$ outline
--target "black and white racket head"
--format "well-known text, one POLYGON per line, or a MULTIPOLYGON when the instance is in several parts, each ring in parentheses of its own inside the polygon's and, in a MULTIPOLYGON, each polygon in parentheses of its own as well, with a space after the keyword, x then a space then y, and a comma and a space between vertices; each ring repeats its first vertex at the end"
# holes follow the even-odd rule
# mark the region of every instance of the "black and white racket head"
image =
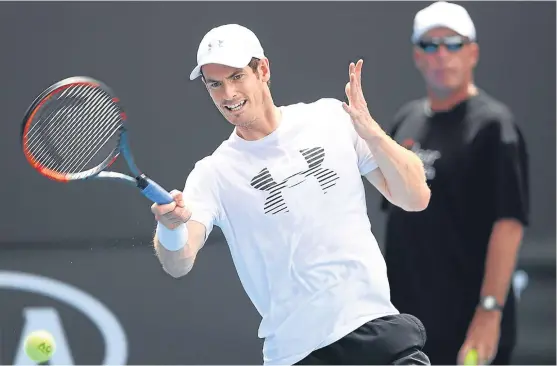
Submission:
POLYGON ((120 154, 120 136, 125 130, 126 116, 118 99, 108 86, 97 80, 87 77, 72 77, 60 81, 45 89, 34 101, 28 109, 23 120, 21 131, 21 140, 23 151, 29 163, 41 174, 51 179, 64 182, 83 179, 93 176, 110 166, 120 154))

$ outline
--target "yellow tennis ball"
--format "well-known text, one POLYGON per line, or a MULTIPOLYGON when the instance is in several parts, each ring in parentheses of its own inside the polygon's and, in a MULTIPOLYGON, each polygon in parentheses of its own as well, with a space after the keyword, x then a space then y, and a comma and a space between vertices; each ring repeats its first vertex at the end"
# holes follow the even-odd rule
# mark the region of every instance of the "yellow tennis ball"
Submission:
POLYGON ((26 337, 24 347, 25 347, 25 351, 29 358, 35 362, 40 363, 46 362, 51 358, 55 351, 56 347, 54 339, 52 335, 48 332, 44 330, 40 330, 29 333, 26 337))
POLYGON ((474 349, 470 349, 472 350, 468 351, 465 357, 464 361, 464 365, 474 365, 474 366, 478 365, 478 354, 476 350, 474 349))

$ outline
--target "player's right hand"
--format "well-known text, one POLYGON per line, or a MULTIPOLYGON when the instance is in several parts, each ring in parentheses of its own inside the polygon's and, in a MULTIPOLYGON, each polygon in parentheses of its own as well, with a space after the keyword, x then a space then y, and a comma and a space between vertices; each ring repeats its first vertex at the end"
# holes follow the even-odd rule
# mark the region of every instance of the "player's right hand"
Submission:
POLYGON ((191 211, 186 207, 184 202, 182 192, 173 189, 170 193, 174 200, 173 203, 161 205, 155 203, 151 206, 151 210, 154 215, 156 220, 169 229, 173 230, 190 219, 191 215, 191 211))

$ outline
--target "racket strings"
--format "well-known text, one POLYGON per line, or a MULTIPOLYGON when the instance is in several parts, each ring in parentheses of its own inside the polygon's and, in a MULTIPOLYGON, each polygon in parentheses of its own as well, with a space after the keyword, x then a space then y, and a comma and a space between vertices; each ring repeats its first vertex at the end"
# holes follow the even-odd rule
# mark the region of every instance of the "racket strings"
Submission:
MULTIPOLYGON (((83 94, 75 94, 76 98, 69 98, 73 95, 62 95, 57 99, 60 100, 63 96, 62 102, 55 105, 51 106, 56 113, 53 116, 51 112, 46 118, 40 118, 33 127, 40 125, 45 128, 41 128, 42 136, 34 141, 43 143, 48 141, 50 144, 43 144, 43 148, 36 153, 38 158, 43 158, 42 154, 48 153, 48 147, 55 150, 60 157, 65 157, 63 152, 67 152, 69 148, 75 148, 85 138, 90 137, 86 134, 81 134, 80 137, 78 133, 88 121, 82 118, 83 115, 88 105, 80 100, 83 94), (65 149, 60 147, 61 143, 65 143, 65 149), (72 139, 68 139, 69 136, 76 136, 72 139)), ((89 103, 96 103, 98 96, 92 96, 89 103)), ((38 136, 31 134, 29 136, 30 140, 38 136)), ((69 150, 70 154, 76 151, 69 150)), ((28 145, 32 148, 32 142, 28 145)))
MULTIPOLYGON (((87 104, 77 100, 66 104, 62 105, 59 111, 59 117, 50 124, 53 127, 51 132, 49 132, 49 136, 53 141, 52 143, 58 154, 64 158, 68 156, 73 156, 70 154, 75 154, 75 148, 80 146, 83 140, 90 137, 86 130, 81 132, 89 121, 83 118, 84 115, 87 111, 87 104), (70 139, 71 135, 75 138, 70 139)), ((88 102, 93 103, 97 102, 98 96, 93 96, 88 102)))
MULTIPOLYGON (((28 139, 30 140, 29 147, 32 148, 34 142, 41 142, 44 141, 37 138, 37 133, 56 133, 60 132, 61 128, 59 120, 63 115, 65 108, 60 108, 60 104, 50 103, 44 107, 45 110, 40 113, 41 115, 28 131, 28 139), (49 110, 51 110, 47 116, 42 116, 49 110)), ((80 102, 79 97, 81 97, 80 91, 85 91, 84 87, 78 87, 74 89, 77 92, 74 99, 64 99, 66 110, 80 102)), ((57 98, 60 99, 61 95, 57 98)))
MULTIPOLYGON (((27 133, 27 146, 30 153, 38 163, 46 168, 62 173, 74 173, 83 171, 94 158, 100 154, 104 160, 117 147, 119 134, 117 133, 122 124, 121 112, 118 106, 112 101, 112 97, 100 89, 87 86, 77 85, 68 88, 50 98, 38 113, 27 133), (104 148, 108 148, 108 153, 98 154, 104 148), (114 143, 108 143, 115 134, 114 143)), ((99 164, 103 161, 94 161, 94 166, 99 164)))
POLYGON ((79 99, 73 100, 67 99, 63 105, 54 106, 55 115, 51 113, 46 118, 39 120, 35 126, 39 123, 43 128, 39 129, 42 134, 39 136, 33 135, 29 136, 32 140, 29 145, 32 149, 34 140, 42 145, 35 153, 37 160, 41 161, 54 159, 58 162, 63 161, 68 154, 64 154, 68 147, 74 147, 69 152, 75 152, 75 147, 80 139, 78 135, 73 139, 69 139, 68 137, 77 135, 77 133, 83 126, 85 121, 78 122, 73 125, 66 123, 80 117, 83 112, 85 106, 83 103, 79 109, 74 107, 79 103, 79 99), (61 145, 62 143, 67 143, 66 150, 61 145), (67 112, 66 120, 61 118, 67 112))
POLYGON ((93 159, 101 148, 105 145, 108 139, 118 130, 109 128, 111 124, 118 123, 119 119, 115 121, 115 115, 111 119, 101 120, 108 110, 111 105, 110 101, 105 101, 97 107, 88 114, 88 120, 81 118, 82 121, 87 121, 92 126, 97 125, 103 132, 97 137, 96 142, 93 146, 84 146, 93 136, 96 132, 93 126, 87 129, 77 138, 69 141, 74 142, 62 147, 60 153, 66 156, 70 156, 73 158, 66 160, 66 163, 58 168, 62 170, 72 172, 79 171, 85 167, 89 161, 93 159), (91 153, 92 149, 95 152, 91 153))

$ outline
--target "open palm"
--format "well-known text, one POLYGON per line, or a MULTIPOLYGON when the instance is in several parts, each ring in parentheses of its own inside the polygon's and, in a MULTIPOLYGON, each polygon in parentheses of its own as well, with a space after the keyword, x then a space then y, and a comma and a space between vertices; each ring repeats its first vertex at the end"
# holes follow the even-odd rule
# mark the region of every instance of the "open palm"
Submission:
POLYGON ((361 75, 363 63, 361 59, 355 64, 350 62, 349 69, 349 81, 345 87, 345 92, 348 99, 348 103, 343 103, 344 110, 350 115, 355 129, 362 139, 368 140, 376 136, 378 126, 371 116, 369 112, 362 88, 361 81, 361 75))

